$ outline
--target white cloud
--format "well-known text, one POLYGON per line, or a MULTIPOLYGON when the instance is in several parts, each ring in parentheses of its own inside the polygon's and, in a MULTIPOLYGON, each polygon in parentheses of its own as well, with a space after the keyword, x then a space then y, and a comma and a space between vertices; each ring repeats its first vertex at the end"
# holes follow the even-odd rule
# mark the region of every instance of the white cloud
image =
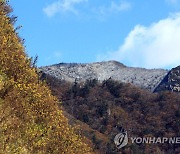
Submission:
MULTIPOLYGON (((130 3, 125 0, 120 0, 116 1, 114 0, 110 0, 109 5, 107 6, 103 5, 99 6, 92 6, 91 8, 89 4, 89 8, 87 7, 85 12, 82 13, 87 17, 87 16, 92 17, 101 18, 99 19, 105 18, 113 13, 116 13, 124 11, 130 10, 132 7, 131 3, 130 3)), ((77 15, 79 14, 79 9, 78 11, 77 6, 81 3, 85 2, 89 2, 89 0, 58 0, 54 2, 53 2, 43 9, 43 12, 49 17, 51 17, 57 14, 58 13, 65 13, 70 12, 77 15)))
POLYGON ((95 12, 101 16, 105 16, 110 14, 112 13, 125 11, 130 10, 132 6, 130 5, 132 4, 126 1, 114 2, 116 1, 111 1, 111 2, 110 6, 101 6, 97 8, 95 12))
POLYGON ((124 63, 132 66, 150 68, 165 68, 180 65, 180 14, 177 13, 172 15, 165 19, 159 21, 159 22, 151 24, 151 25, 147 27, 140 25, 135 26, 134 28, 128 35, 125 39, 124 44, 121 45, 117 51, 107 53, 107 54, 101 57, 100 55, 97 60, 107 60, 112 59, 117 60, 124 63))
POLYGON ((75 14, 79 13, 78 12, 75 8, 75 4, 76 5, 83 2, 87 2, 89 0, 59 0, 49 5, 45 8, 43 10, 48 17, 51 17, 55 15, 55 14, 59 12, 63 13, 67 12, 71 12, 75 14))

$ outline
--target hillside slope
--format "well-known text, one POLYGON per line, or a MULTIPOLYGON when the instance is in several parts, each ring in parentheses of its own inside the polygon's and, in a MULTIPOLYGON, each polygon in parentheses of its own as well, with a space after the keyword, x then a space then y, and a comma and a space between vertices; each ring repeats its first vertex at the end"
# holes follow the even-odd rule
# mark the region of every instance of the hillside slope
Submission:
POLYGON ((75 133, 75 129, 71 127, 58 106, 58 101, 51 93, 46 84, 40 81, 35 68, 31 67, 31 62, 24 52, 24 48, 22 44, 22 40, 18 37, 16 30, 13 28, 14 18, 10 16, 10 7, 4 2, 0 0, 0 135, 0 153, 4 154, 15 153, 26 153, 31 154, 38 153, 64 153, 68 154, 75 153, 91 153, 91 148, 85 144, 83 138, 75 133))
POLYGON ((118 134, 122 129, 126 129, 129 137, 133 136, 144 137, 150 136, 151 137, 174 137, 180 135, 180 129, 179 125, 180 117, 179 107, 180 103, 180 94, 178 93, 167 92, 153 93, 138 88, 129 84, 124 84, 110 79, 100 83, 96 80, 87 81, 85 83, 67 83, 51 76, 46 76, 46 80, 54 95, 58 97, 59 100, 62 100, 62 104, 66 112, 73 116, 67 116, 71 121, 75 119, 82 122, 80 125, 83 130, 85 136, 91 140, 94 145, 94 151, 98 150, 103 154, 110 154, 125 153, 123 154, 135 153, 139 154, 143 153, 174 154, 180 154, 180 149, 178 144, 132 144, 130 141, 125 148, 119 150, 116 148, 113 140, 116 134, 118 134), (85 128, 82 123, 86 124, 85 128))
POLYGON ((155 92, 158 92, 167 90, 175 92, 180 92, 180 66, 176 67, 171 70, 170 71, 164 78, 160 84, 159 84, 155 90, 155 92))
POLYGON ((92 79, 96 79, 101 82, 110 78, 119 81, 126 83, 131 83, 141 88, 146 89, 153 91, 165 76, 168 72, 167 70, 159 69, 150 69, 138 68, 128 67, 116 61, 109 61, 105 62, 101 62, 85 64, 69 63, 62 63, 55 65, 43 67, 39 69, 46 74, 48 74, 62 80, 65 80, 69 82, 73 82, 75 81, 80 82, 92 79))

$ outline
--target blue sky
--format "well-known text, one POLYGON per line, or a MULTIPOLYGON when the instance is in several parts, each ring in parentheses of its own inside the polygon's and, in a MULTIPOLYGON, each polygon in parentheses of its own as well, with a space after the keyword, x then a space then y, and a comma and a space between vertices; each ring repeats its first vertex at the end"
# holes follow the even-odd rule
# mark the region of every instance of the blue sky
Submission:
POLYGON ((30 57, 33 56, 38 55, 38 66, 43 66, 63 62, 76 62, 83 63, 108 60, 117 60, 129 66, 143 67, 148 68, 171 68, 180 65, 180 0, 97 0, 52 0, 24 1, 11 0, 10 3, 14 11, 14 15, 19 16, 16 25, 21 25, 24 27, 19 32, 21 37, 25 39, 26 51, 30 57))

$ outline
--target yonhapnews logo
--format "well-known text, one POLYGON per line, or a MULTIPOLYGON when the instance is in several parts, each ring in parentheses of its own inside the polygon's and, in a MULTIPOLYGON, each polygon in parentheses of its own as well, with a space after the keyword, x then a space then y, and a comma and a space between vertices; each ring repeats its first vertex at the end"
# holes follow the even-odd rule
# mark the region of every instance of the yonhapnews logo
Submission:
POLYGON ((114 141, 115 144, 118 149, 119 149, 127 145, 128 142, 127 131, 120 133, 115 136, 114 141))
MULTIPOLYGON (((130 137, 129 139, 133 145, 134 143, 137 144, 165 144, 163 143, 170 144, 180 144, 180 137, 168 137, 170 138, 166 137, 130 137)), ((118 149, 119 149, 127 145, 128 143, 128 138, 127 131, 124 131, 120 133, 115 136, 114 141, 115 144, 118 149)))

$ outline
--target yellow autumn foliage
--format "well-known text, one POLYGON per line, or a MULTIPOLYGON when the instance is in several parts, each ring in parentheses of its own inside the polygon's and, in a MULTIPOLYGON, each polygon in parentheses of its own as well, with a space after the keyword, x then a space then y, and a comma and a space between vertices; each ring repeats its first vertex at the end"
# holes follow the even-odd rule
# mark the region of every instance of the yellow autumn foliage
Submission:
POLYGON ((14 29, 12 22, 12 18, 9 17, 9 12, 10 10, 6 2, 0 1, 0 154, 17 153, 49 154, 62 154, 60 153, 69 154, 82 154, 91 153, 91 149, 83 142, 84 138, 76 134, 73 128, 69 125, 67 120, 62 113, 57 104, 58 102, 56 98, 52 96, 50 91, 44 82, 39 81, 35 68, 31 67, 30 61, 26 54, 21 40, 14 29))
POLYGON ((0 75, 0 90, 2 90, 4 85, 3 77, 4 76, 0 75))

